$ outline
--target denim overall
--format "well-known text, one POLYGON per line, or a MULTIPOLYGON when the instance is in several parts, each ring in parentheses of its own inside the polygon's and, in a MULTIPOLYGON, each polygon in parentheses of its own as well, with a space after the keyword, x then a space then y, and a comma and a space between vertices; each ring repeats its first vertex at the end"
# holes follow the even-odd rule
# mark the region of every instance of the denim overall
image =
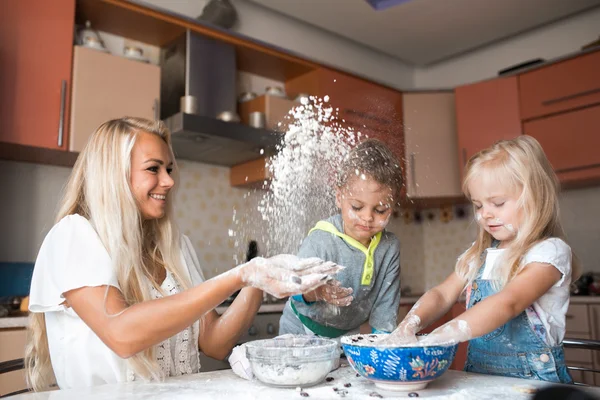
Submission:
MULTIPOLYGON (((532 306, 502 326, 491 332, 475 339, 469 340, 467 358, 464 370, 469 372, 539 380, 561 383, 573 383, 572 379, 568 373, 564 358, 564 353, 562 345, 548 346, 543 339, 543 334, 545 330, 532 306), (533 316, 531 323, 528 315, 533 316)), ((480 301, 498 292, 489 280, 481 279, 485 266, 484 262, 471 286, 470 291, 467 295, 467 308, 471 308, 480 301)))

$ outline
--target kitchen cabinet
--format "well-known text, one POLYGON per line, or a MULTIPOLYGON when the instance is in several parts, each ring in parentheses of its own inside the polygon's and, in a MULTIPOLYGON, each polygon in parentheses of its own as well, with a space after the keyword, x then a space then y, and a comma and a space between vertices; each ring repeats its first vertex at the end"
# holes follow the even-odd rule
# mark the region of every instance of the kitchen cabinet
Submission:
POLYGON ((472 84, 460 86, 455 89, 456 117, 459 158, 460 162, 461 176, 464 175, 464 166, 470 157, 499 140, 506 139, 511 139, 521 134, 522 132, 518 93, 518 79, 515 75, 511 77, 500 78, 472 84))
POLYGON ((384 141, 401 160, 404 155, 404 144, 402 134, 402 93, 398 91, 336 71, 324 68, 320 68, 285 82, 286 94, 292 98, 296 97, 299 93, 304 93, 322 98, 329 95, 329 102, 338 112, 337 121, 342 127, 351 128, 362 134, 384 141))
POLYGON ((600 50, 572 58, 521 74, 518 79, 519 83, 520 107, 522 119, 526 121, 531 119, 568 111, 600 103, 600 50))
MULTIPOLYGON (((27 338, 26 329, 0 329, 0 362, 23 358, 24 358, 25 347, 27 343, 27 338)), ((0 396, 19 390, 26 389, 25 370, 18 370, 3 374, 0 374, 0 396)))
POLYGON ((562 184, 575 184, 589 181, 600 180, 600 137, 599 131, 600 123, 600 103, 599 105, 580 109, 569 112, 531 120, 524 123, 524 133, 538 139, 562 184))
POLYGON ((17 1, 3 1, 0 16, 0 47, 3 53, 0 62, 0 142, 45 148, 66 150, 68 145, 67 133, 69 94, 71 90, 71 64, 72 60, 73 24, 75 13, 75 0, 58 0, 49 2, 44 0, 21 0, 17 1))
POLYGON ((459 166, 457 160, 457 143, 454 96, 452 91, 447 92, 427 92, 403 93, 402 101, 406 168, 406 192, 408 199, 447 197, 462 197, 459 166))
POLYGON ((230 168, 230 186, 237 187, 256 186, 260 188, 272 178, 271 174, 267 167, 268 160, 267 156, 259 159, 236 165, 230 168))
POLYGON ((102 123, 108 120, 128 116, 133 116, 145 118, 152 120, 157 118, 160 95, 160 68, 155 65, 144 63, 81 46, 74 46, 73 75, 73 89, 71 106, 70 151, 80 152, 84 147, 91 133, 102 123))
POLYGON ((261 95, 251 100, 243 102, 239 104, 239 113, 241 121, 244 124, 249 125, 249 114, 253 112, 262 112, 265 116, 265 129, 281 132, 285 132, 287 124, 285 118, 292 109, 300 104, 292 100, 278 96, 268 95, 261 95))
MULTIPOLYGON (((571 339, 589 339, 600 340, 600 304, 573 303, 572 300, 566 315, 566 333, 565 337, 571 339)), ((571 366, 596 369, 600 371, 600 352, 594 352, 583 349, 565 348, 565 358, 567 365, 571 366)), ((588 371, 583 371, 571 370, 570 373, 575 381, 600 386, 600 373, 596 373, 588 371)))

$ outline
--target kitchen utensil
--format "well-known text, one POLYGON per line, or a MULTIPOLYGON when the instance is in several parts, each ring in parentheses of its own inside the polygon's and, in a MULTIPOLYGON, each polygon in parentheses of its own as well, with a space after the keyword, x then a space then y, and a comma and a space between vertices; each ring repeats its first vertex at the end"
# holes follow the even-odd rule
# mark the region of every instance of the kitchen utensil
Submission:
POLYGON ((377 344, 376 340, 382 336, 374 334, 367 335, 359 334, 340 338, 342 347, 351 366, 357 373, 373 382, 382 389, 396 391, 412 391, 425 388, 427 384, 439 377, 449 368, 455 356, 458 345, 446 346, 416 346, 395 347, 377 344))
POLYGON ((239 122, 240 120, 239 116, 234 112, 230 111, 224 111, 220 113, 219 113, 216 118, 222 121, 229 122, 239 122))
POLYGON ((264 128, 266 123, 265 113, 257 111, 249 113, 249 126, 251 126, 255 128, 264 128))
POLYGON ((257 94, 253 92, 244 92, 239 96, 238 100, 240 103, 244 102, 249 101, 257 97, 257 94))
POLYGON ((268 95, 280 97, 284 98, 286 97, 285 92, 282 87, 276 86, 267 86, 265 92, 266 95, 268 95))
POLYGON ((287 335, 271 339, 259 340, 246 343, 246 354, 256 378, 267 385, 282 387, 302 387, 311 386, 322 382, 332 369, 339 357, 338 343, 334 340, 305 335, 287 335))
POLYGON ((124 56, 127 58, 138 61, 147 63, 149 61, 143 55, 143 49, 139 47, 131 46, 125 46, 124 49, 124 56))
POLYGON ((180 99, 180 112, 182 112, 188 114, 197 114, 198 110, 198 102, 196 97, 195 96, 191 96, 187 95, 189 96, 182 96, 180 99))

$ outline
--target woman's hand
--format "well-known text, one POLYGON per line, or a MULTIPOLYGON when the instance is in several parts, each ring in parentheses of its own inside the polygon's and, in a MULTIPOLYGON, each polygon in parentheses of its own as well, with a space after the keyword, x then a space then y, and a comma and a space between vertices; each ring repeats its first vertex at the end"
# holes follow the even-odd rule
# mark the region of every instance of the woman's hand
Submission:
POLYGON ((350 305, 353 299, 352 293, 354 289, 342 287, 340 282, 336 280, 333 280, 321 286, 314 290, 303 295, 306 301, 311 302, 320 301, 339 306, 346 306, 350 305))
POLYGON ((326 262, 318 258, 310 258, 302 259, 292 255, 285 254, 267 258, 258 257, 236 268, 243 282, 247 285, 263 290, 276 297, 281 298, 310 291, 322 286, 332 279, 332 275, 340 271, 343 267, 331 262, 326 262))

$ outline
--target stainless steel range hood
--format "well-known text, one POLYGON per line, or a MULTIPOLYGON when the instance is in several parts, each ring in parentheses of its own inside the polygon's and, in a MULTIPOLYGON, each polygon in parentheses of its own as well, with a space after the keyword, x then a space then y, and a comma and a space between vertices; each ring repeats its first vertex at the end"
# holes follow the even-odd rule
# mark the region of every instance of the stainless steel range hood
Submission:
POLYGON ((259 129, 238 123, 222 121, 214 118, 191 114, 179 113, 164 120, 172 133, 173 148, 177 159, 183 159, 224 166, 231 166, 256 159, 266 155, 273 154, 281 135, 265 129, 259 129))
POLYGON ((225 166, 231 166, 259 158, 264 154, 272 154, 279 139, 279 135, 266 129, 258 129, 243 124, 218 120, 215 116, 224 111, 237 112, 236 78, 237 74, 235 51, 234 46, 188 31, 161 49, 161 117, 172 132, 173 148, 177 158, 225 166), (195 114, 185 114, 180 111, 180 100, 181 96, 195 96, 199 107, 195 114))

